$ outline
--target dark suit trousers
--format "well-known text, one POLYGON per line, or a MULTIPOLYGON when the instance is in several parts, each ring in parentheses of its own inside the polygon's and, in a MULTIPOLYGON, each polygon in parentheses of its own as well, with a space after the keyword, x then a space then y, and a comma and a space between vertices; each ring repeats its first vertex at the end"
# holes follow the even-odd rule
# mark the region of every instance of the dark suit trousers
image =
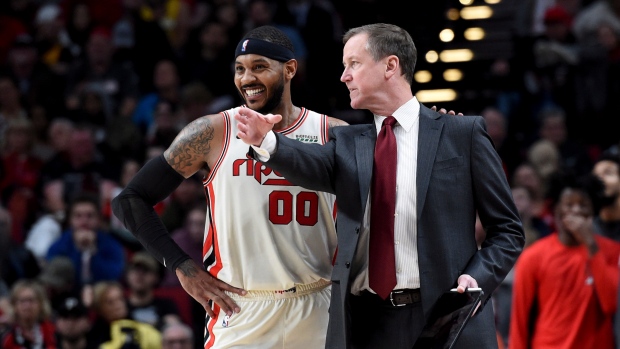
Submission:
POLYGON ((349 295, 351 320, 352 349, 381 349, 385 348, 396 349, 412 349, 415 342, 422 330, 424 318, 420 302, 398 307, 393 306, 376 295, 367 294, 362 296, 349 295))

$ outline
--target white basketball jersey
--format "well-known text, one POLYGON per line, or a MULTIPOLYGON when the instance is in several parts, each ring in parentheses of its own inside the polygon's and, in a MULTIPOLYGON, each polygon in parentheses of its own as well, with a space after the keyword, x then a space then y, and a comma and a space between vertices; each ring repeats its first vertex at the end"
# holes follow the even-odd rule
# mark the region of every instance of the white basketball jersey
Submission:
MULTIPOLYGON (((323 279, 330 279, 337 241, 335 230, 335 195, 308 190, 292 184, 266 166, 248 157, 249 146, 235 136, 237 132, 237 123, 234 117, 239 107, 221 113, 225 121, 226 129, 224 146, 218 160, 203 182, 209 208, 203 250, 203 260, 210 273, 226 283, 249 290, 286 290, 298 284, 307 284, 323 279)), ((324 144, 327 140, 328 121, 326 116, 302 108, 300 115, 291 126, 279 132, 287 137, 308 143, 324 144)))

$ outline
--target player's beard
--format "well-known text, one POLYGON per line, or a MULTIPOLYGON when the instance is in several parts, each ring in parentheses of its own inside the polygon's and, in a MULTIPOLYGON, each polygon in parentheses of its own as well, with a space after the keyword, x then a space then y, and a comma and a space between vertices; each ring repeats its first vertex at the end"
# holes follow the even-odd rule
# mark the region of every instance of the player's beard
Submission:
POLYGON ((285 82, 282 76, 279 81, 272 87, 273 93, 267 100, 263 107, 256 110, 258 112, 262 114, 267 114, 271 113, 280 105, 284 91, 285 82))

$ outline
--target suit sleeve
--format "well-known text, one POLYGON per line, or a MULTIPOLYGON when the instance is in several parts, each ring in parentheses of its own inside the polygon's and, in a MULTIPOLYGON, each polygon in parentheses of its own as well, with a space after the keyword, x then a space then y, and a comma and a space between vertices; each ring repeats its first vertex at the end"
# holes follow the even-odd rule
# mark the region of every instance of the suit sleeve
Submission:
POLYGON ((522 252, 525 241, 523 229, 500 158, 494 147, 492 142, 485 129, 484 120, 478 116, 473 124, 471 140, 471 178, 473 187, 475 206, 486 232, 486 236, 479 251, 475 253, 463 272, 475 278, 479 285, 485 292, 487 299, 498 286, 513 267, 518 257, 522 252))
MULTIPOLYGON (((282 175, 288 180, 294 184, 308 189, 335 194, 334 178, 336 137, 333 131, 335 128, 329 131, 330 139, 325 145, 313 144, 306 144, 286 137, 276 133, 277 141, 276 151, 265 164, 282 175)), ((257 154, 251 149, 251 155, 257 160, 257 154)))

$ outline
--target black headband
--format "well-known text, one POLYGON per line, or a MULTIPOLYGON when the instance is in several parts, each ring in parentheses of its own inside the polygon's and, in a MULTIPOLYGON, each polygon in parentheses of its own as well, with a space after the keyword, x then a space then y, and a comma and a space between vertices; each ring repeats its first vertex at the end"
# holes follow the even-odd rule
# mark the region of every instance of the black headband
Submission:
POLYGON ((281 62, 286 62, 295 58, 293 52, 287 48, 264 40, 253 38, 248 38, 240 41, 235 50, 235 59, 240 55, 251 54, 261 55, 281 62))

